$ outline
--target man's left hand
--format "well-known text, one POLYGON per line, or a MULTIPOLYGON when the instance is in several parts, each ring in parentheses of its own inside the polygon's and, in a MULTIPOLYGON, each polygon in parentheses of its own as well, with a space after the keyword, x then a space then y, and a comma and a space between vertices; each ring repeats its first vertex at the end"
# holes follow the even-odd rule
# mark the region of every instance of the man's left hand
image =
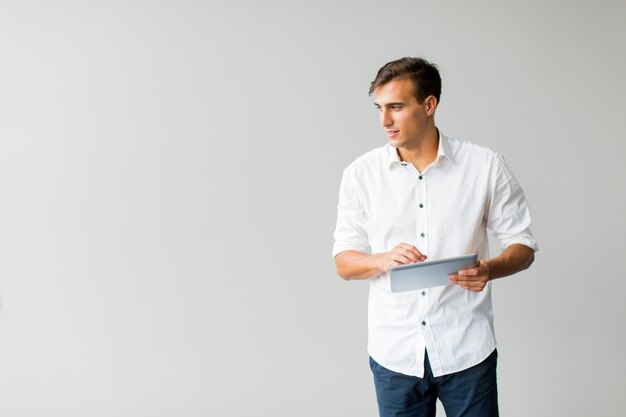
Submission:
POLYGON ((482 291, 490 279, 489 274, 489 266, 484 260, 480 260, 477 266, 469 269, 460 270, 457 274, 453 274, 449 275, 449 283, 451 284, 458 285, 467 290, 478 292, 482 291))

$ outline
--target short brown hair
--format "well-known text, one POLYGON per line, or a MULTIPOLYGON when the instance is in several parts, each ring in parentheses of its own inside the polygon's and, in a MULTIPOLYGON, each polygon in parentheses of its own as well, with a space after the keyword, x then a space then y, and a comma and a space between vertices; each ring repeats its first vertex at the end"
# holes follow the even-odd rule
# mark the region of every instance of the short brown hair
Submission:
POLYGON ((437 66, 422 58, 406 57, 389 62, 379 69, 375 79, 371 83, 368 95, 372 95, 375 89, 395 79, 402 78, 408 78, 412 80, 414 85, 414 92, 418 103, 422 103, 427 97, 431 95, 435 97, 439 104, 441 92, 441 78, 437 66))

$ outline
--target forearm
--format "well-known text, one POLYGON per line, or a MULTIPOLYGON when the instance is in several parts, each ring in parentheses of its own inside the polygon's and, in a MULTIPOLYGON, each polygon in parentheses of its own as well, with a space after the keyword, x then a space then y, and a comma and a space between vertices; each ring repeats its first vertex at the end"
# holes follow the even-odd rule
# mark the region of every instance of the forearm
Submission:
POLYGON ((375 254, 369 255, 353 250, 349 250, 340 253, 335 257, 335 261, 337 274, 346 280, 357 280, 368 279, 377 275, 385 271, 384 270, 381 261, 383 254, 375 254))
POLYGON ((486 260, 489 270, 489 280, 508 276, 526 269, 534 262, 534 250, 522 244, 512 244, 505 249, 500 255, 487 261, 486 260))

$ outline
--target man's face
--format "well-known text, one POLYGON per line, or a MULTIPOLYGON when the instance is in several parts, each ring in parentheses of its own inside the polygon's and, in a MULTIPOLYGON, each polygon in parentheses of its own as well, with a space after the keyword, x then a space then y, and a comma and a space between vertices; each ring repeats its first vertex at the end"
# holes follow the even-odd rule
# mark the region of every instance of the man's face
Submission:
POLYGON ((379 109, 381 125, 386 132, 391 145, 396 148, 412 148, 419 144, 426 134, 429 124, 427 106, 427 100, 419 104, 414 94, 414 84, 410 79, 403 78, 393 80, 376 88, 374 92, 375 96, 375 105, 379 109))

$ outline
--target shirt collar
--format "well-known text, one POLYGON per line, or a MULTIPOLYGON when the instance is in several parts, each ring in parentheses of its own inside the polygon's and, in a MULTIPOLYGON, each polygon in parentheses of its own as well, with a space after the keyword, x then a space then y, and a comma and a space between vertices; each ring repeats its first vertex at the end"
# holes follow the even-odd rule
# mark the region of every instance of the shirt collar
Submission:
MULTIPOLYGON (((444 135, 438 130, 439 136, 438 153, 433 165, 437 163, 443 157, 452 162, 454 162, 448 138, 444 135)), ((391 167, 395 163, 402 163, 398 154, 397 149, 388 144, 386 144, 389 156, 388 161, 388 166, 391 167)))

